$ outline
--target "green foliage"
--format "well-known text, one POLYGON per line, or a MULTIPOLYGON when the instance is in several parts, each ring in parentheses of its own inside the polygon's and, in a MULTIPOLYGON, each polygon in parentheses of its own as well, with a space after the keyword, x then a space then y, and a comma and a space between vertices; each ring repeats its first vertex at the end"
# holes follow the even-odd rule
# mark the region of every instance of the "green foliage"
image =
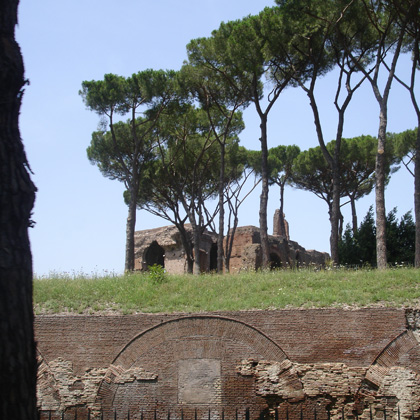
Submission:
MULTIPOLYGON (((292 174, 293 170, 293 165, 300 153, 300 148, 295 145, 279 145, 268 150, 268 171, 270 184, 285 185, 292 174)), ((249 164, 257 174, 261 174, 261 151, 250 151, 249 158, 249 164)))
MULTIPOLYGON (((371 266, 376 266, 376 231, 372 205, 366 216, 355 233, 348 225, 339 244, 339 252, 340 264, 349 265, 363 265, 367 264, 371 266)), ((389 264, 405 264, 411 265, 414 263, 415 241, 415 224, 410 212, 403 215, 399 222, 396 217, 397 209, 395 208, 388 213, 386 220, 387 259, 389 264)))
MULTIPOLYGON (((375 171, 377 147, 377 138, 362 135, 354 138, 341 140, 341 155, 339 164, 341 197, 349 197, 351 201, 355 201, 371 192, 375 184, 375 171)), ((324 157, 321 148, 318 146, 301 152, 293 162, 293 166, 291 170, 291 185, 312 192, 330 205, 333 191, 332 178, 332 171, 324 157)), ((386 153, 386 177, 389 182, 390 175, 397 170, 400 157, 396 147, 396 140, 400 135, 388 133, 389 141, 386 153)), ((331 141, 326 145, 329 153, 333 153, 336 141, 331 141)))
POLYGON ((306 190, 314 193, 318 197, 324 200, 330 206, 332 199, 332 182, 331 169, 328 164, 323 155, 321 148, 319 146, 307 150, 300 153, 294 162, 291 178, 291 183, 294 187, 306 190))
POLYGON ((176 75, 174 71, 168 71, 148 69, 137 73, 127 78, 112 74, 105 74, 103 80, 82 82, 82 88, 79 92, 88 108, 102 116, 112 117, 114 113, 124 115, 144 104, 152 105, 158 100, 168 95, 171 90, 168 88, 176 75))
POLYGON ((157 195, 149 191, 150 205, 164 206, 165 202, 159 202, 160 198, 164 199, 170 196, 177 202, 181 202, 182 200, 195 202, 197 200, 201 202, 214 197, 217 191, 220 162, 218 145, 211 133, 210 123, 205 112, 201 109, 186 104, 180 106, 176 105, 172 106, 168 113, 162 114, 156 125, 154 133, 158 143, 156 165, 154 169, 154 176, 146 187, 153 188, 157 195))
POLYGON ((154 160, 154 139, 152 132, 159 115, 167 105, 168 100, 175 94, 175 73, 167 71, 144 70, 126 78, 107 73, 103 80, 93 81, 84 81, 79 92, 88 108, 101 116, 100 129, 92 134, 92 140, 87 152, 89 160, 98 167, 104 176, 123 182, 128 191, 123 199, 129 199, 126 235, 126 254, 125 269, 129 271, 134 270, 134 234, 135 230, 137 197, 143 173, 154 160), (126 124, 116 120, 116 116, 129 118, 126 124))
POLYGON ((281 62, 287 62, 291 66, 299 69, 299 76, 294 78, 296 85, 303 84, 309 79, 316 75, 321 76, 330 71, 335 63, 328 39, 332 31, 332 26, 330 21, 334 20, 331 15, 339 8, 332 6, 329 2, 319 0, 310 2, 292 1, 278 1, 280 14, 282 15, 281 24, 281 42, 276 44, 270 41, 271 53, 281 68, 281 62), (321 15, 322 19, 315 18, 321 15))
MULTIPOLYGON (((369 136, 341 140, 341 131, 336 142, 329 142, 325 149, 320 122, 317 130, 321 146, 301 153, 297 146, 279 146, 267 151, 266 127, 269 111, 284 88, 301 86, 309 96, 311 104, 316 107, 313 91, 316 80, 337 66, 341 69, 335 105, 339 108, 338 100, 342 87, 352 90, 350 80, 354 72, 364 73, 367 78, 377 79, 374 74, 368 75, 365 70, 375 57, 377 46, 391 51, 399 31, 394 22, 408 18, 406 50, 414 49, 418 61, 418 39, 410 39, 418 28, 418 1, 400 2, 350 2, 346 0, 276 0, 277 7, 266 8, 257 15, 222 24, 210 37, 193 40, 187 45, 188 61, 179 72, 146 69, 127 78, 108 73, 100 81, 83 81, 80 93, 87 107, 101 116, 100 128, 94 133, 87 152, 89 160, 98 167, 104 176, 123 182, 127 188, 124 197, 131 210, 137 205, 180 226, 188 219, 179 213, 187 213, 189 218, 196 217, 201 229, 206 217, 213 223, 215 214, 210 215, 205 206, 206 200, 223 195, 223 187, 239 182, 248 166, 264 176, 260 213, 264 214, 268 192, 268 183, 280 185, 281 204, 285 184, 290 182, 296 187, 311 191, 328 203, 332 222, 339 210, 333 205, 333 179, 340 172, 340 198, 349 197, 353 213, 353 233, 346 231, 342 243, 350 243, 355 240, 357 224, 354 201, 372 191, 375 180, 374 175, 377 141, 369 136), (253 102, 260 117, 262 152, 247 152, 239 146, 239 135, 244 127, 241 111, 253 102), (267 89, 265 111, 261 101, 267 89), (115 122, 128 116, 128 122, 115 122)), ((399 135, 388 135, 385 170, 388 180, 402 156, 414 157, 415 131, 399 135)), ((370 252, 359 250, 360 244, 345 252, 351 261, 360 258, 371 261, 370 252)), ((345 100, 341 106, 343 113, 349 102, 345 100)), ((337 207, 339 200, 336 187, 334 194, 337 207)), ((134 233, 135 210, 131 228, 134 233)), ((391 259, 397 258, 390 250, 391 259)), ((392 241, 397 243, 398 235, 392 241)))
POLYGON ((377 146, 377 139, 371 136, 360 136, 352 139, 342 139, 341 147, 340 172, 342 175, 342 181, 341 186, 347 196, 356 200, 370 193, 374 187, 375 181, 374 173, 375 169, 377 146))
POLYGON ((396 215, 398 208, 394 208, 387 216, 386 225, 387 251, 387 258, 389 263, 394 264, 402 264, 406 263, 410 264, 414 264, 415 242, 415 224, 412 217, 411 212, 406 212, 398 222, 396 215))
POLYGON ((169 72, 150 70, 145 70, 126 78, 112 74, 106 74, 103 80, 93 81, 84 81, 79 92, 88 108, 101 116, 100 129, 92 134, 91 143, 87 150, 88 157, 92 164, 96 164, 104 176, 124 182, 128 189, 133 185, 136 185, 143 169, 143 164, 153 159, 153 141, 152 130, 156 121, 156 115, 151 110, 157 108, 161 110, 166 104, 167 99, 172 95, 175 72, 169 72), (122 116, 130 116, 127 122, 115 121, 115 114, 122 116))
POLYGON ((414 176, 414 170, 410 164, 414 164, 416 157, 416 144, 420 143, 419 141, 420 137, 418 130, 418 128, 411 130, 407 130, 401 133, 395 135, 395 148, 397 156, 399 157, 409 172, 414 176))
POLYGON ((221 24, 219 28, 213 32, 211 37, 192 40, 187 46, 188 59, 191 66, 207 69, 212 78, 222 84, 225 88, 227 95, 233 102, 246 102, 262 97, 262 84, 259 79, 263 73, 263 60, 260 46, 257 41, 255 33, 247 20, 242 21, 238 20, 221 24))
POLYGON ((97 165, 101 173, 106 177, 113 180, 118 180, 128 186, 136 177, 140 177, 141 173, 146 165, 156 158, 154 151, 154 140, 150 132, 151 122, 139 116, 135 122, 135 136, 133 133, 133 125, 132 121, 113 123, 112 131, 100 130, 92 133, 91 143, 87 149, 87 155, 90 162, 97 165), (140 140, 137 145, 133 144, 134 140, 134 136, 140 140), (133 168, 137 168, 138 173, 133 172, 133 168))
POLYGON ((149 273, 149 277, 152 281, 153 282, 158 284, 163 283, 166 281, 166 272, 163 266, 158 264, 152 264, 154 265, 148 267, 149 273))
MULTIPOLYGON (((146 183, 140 185, 140 190, 139 207, 161 209, 170 204, 185 201, 191 209, 196 205, 203 205, 208 198, 214 198, 218 191, 220 166, 220 146, 214 131, 223 126, 223 115, 213 115, 212 125, 209 120, 207 112, 192 105, 172 106, 170 112, 163 114, 157 123, 154 132, 158 142, 157 157, 149 176, 146 183)), ((228 132, 225 145, 226 153, 226 181, 230 181, 241 177, 243 168, 243 148, 239 147, 237 134, 243 129, 242 114, 233 115, 233 121, 228 132)))
POLYGON ((365 265, 374 266, 376 265, 376 231, 372 205, 360 225, 355 234, 348 224, 339 243, 339 258, 340 264, 349 265, 361 266, 365 265))
POLYGON ((84 81, 82 84, 82 88, 79 92, 88 108, 101 116, 105 115, 109 116, 115 112, 118 114, 124 114, 128 111, 126 94, 127 88, 127 83, 124 77, 111 74, 105 74, 103 80, 95 81, 84 81))

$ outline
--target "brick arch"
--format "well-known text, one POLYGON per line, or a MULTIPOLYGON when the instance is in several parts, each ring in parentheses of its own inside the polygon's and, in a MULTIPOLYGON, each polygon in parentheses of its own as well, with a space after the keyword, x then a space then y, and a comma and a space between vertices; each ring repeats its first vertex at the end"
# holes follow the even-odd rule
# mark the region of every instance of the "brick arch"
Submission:
POLYGON ((365 377, 365 382, 372 388, 379 388, 383 382, 385 377, 390 369, 394 367, 400 367, 413 368, 420 373, 419 367, 417 362, 420 355, 420 347, 416 338, 411 330, 406 330, 400 334, 387 345, 376 358, 367 371, 365 377))
POLYGON ((119 412, 129 411, 136 416, 136 410, 157 409, 185 410, 207 406, 231 409, 244 408, 244 403, 249 404, 259 410, 267 407, 265 399, 257 395, 254 375, 241 374, 241 365, 244 360, 267 360, 281 362, 289 359, 287 355, 273 340, 257 329, 240 321, 224 317, 203 315, 184 317, 168 321, 142 332, 129 342, 119 353, 109 368, 98 392, 98 399, 104 411, 110 413, 115 409, 119 412))
MULTIPOLYGON (((409 418, 412 414, 413 400, 420 406, 420 345, 418 340, 412 330, 408 329, 400 334, 387 345, 378 355, 367 371, 357 394, 356 398, 363 402, 365 396, 369 397, 367 401, 371 401, 376 398, 388 400, 389 409, 395 404, 397 404, 401 413, 401 416, 409 418)), ((364 408, 367 409, 367 403, 364 408)))

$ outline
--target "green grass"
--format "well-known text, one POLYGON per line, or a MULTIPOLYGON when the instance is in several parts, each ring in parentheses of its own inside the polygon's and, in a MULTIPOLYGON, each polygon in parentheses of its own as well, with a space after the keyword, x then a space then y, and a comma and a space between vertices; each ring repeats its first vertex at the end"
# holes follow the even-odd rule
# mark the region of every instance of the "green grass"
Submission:
POLYGON ((156 276, 144 274, 135 274, 120 276, 111 275, 55 274, 34 280, 34 303, 35 313, 93 313, 97 312, 134 313, 224 311, 260 309, 301 308, 350 307, 386 306, 393 307, 418 307, 420 303, 420 271, 412 268, 400 268, 383 271, 373 270, 348 270, 344 269, 315 271, 307 270, 284 270, 261 273, 250 272, 232 275, 207 274, 198 276, 186 275, 181 276, 173 275, 156 276))

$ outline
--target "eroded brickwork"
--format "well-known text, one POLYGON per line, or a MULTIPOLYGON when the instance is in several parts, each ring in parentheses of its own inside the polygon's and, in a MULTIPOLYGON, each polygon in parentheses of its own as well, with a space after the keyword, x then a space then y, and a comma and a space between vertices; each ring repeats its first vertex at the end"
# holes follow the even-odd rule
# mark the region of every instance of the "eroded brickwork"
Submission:
MULTIPOLYGON (((174 225, 135 232, 135 270, 147 270, 150 265, 157 264, 163 265, 168 272, 174 274, 181 274, 187 271, 186 255, 183 248, 180 234, 174 225)), ((286 221, 286 232, 282 232, 279 226, 279 209, 274 213, 273 235, 269 235, 270 253, 270 260, 273 268, 284 267, 309 266, 324 266, 330 254, 313 250, 307 250, 296 242, 290 240, 288 223, 286 221)), ((236 228, 232 248, 230 263, 230 272, 237 272, 243 270, 258 270, 262 264, 262 257, 260 231, 256 226, 245 226, 236 228)), ((201 271, 205 272, 217 269, 217 235, 205 230, 201 237, 200 248, 200 263, 201 271)), ((191 226, 187 224, 185 228, 190 241, 192 241, 192 231, 191 226)))
POLYGON ((93 416, 101 410, 110 417, 116 408, 119 412, 130 412, 130 418, 140 417, 140 410, 158 410, 164 414, 168 408, 193 412, 195 408, 217 407, 233 414, 237 408, 251 407, 252 413, 278 411, 284 418, 299 419, 301 414, 318 411, 318 420, 329 410, 331 418, 341 419, 344 410, 346 417, 383 418, 383 407, 404 418, 418 417, 420 404, 420 377, 419 312, 411 310, 382 309, 343 310, 323 310, 250 311, 206 314, 167 314, 119 316, 38 316, 35 323, 38 346, 38 405, 45 410, 90 409, 93 416))
POLYGON ((39 360, 37 391, 38 406, 42 409, 48 410, 63 411, 70 407, 78 406, 87 407, 94 411, 98 411, 101 407, 95 402, 99 387, 106 373, 107 369, 103 368, 87 368, 81 376, 75 374, 71 360, 65 360, 60 357, 53 360, 47 365, 38 353, 38 362, 39 360))

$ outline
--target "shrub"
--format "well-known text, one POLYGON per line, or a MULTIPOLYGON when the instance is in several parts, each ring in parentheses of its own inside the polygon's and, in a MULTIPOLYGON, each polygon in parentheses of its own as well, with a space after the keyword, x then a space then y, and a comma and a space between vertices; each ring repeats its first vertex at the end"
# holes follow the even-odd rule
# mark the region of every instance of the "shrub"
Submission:
POLYGON ((149 271, 149 278, 155 283, 164 283, 166 280, 166 271, 162 265, 157 264, 153 264, 153 265, 148 267, 149 271))

